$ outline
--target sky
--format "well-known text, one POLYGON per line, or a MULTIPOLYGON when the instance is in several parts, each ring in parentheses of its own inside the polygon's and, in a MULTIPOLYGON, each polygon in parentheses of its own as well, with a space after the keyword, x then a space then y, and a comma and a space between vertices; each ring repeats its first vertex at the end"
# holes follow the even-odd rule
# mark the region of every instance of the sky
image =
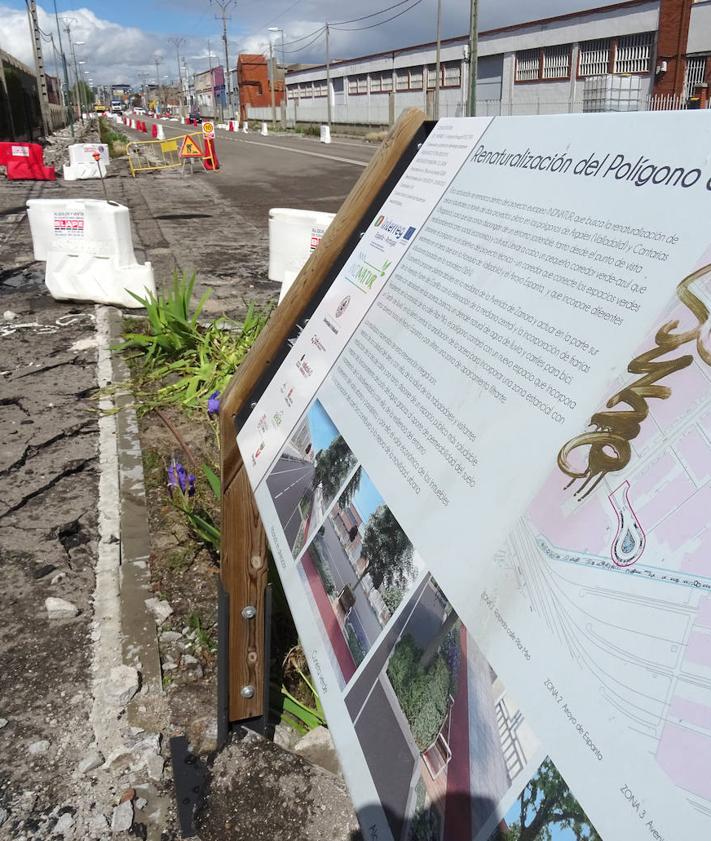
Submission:
POLYGON ((326 412, 321 403, 317 400, 309 411, 308 416, 308 420, 314 452, 327 448, 338 435, 338 431, 329 416, 326 412))
MULTIPOLYGON (((207 69, 209 51, 215 54, 212 64, 223 63, 222 22, 215 17, 220 10, 211 0, 98 0, 80 6, 75 0, 56 0, 61 26, 70 23, 72 41, 85 43, 77 48, 77 60, 86 62, 80 69, 88 71, 95 84, 140 84, 142 73, 150 84, 160 75, 162 83, 178 79, 176 48, 169 39, 182 38, 180 53, 190 73, 207 69), (159 57, 158 73, 153 59, 159 57)), ((229 1, 228 43, 232 68, 237 52, 267 52, 270 36, 281 60, 280 33, 269 33, 268 26, 283 28, 287 62, 323 63, 325 56, 324 36, 318 33, 327 19, 331 25, 331 58, 345 58, 435 40, 436 0, 361 0, 350 5, 339 0, 263 0, 259 2, 229 1), (344 22, 372 14, 369 18, 351 23, 344 22)), ((589 0, 480 0, 480 30, 592 7, 597 3, 589 0)), ((0 0, 0 47, 33 67, 33 57, 24 0, 0 0)), ((442 38, 464 34, 468 28, 469 0, 442 0, 442 38)), ((37 0, 40 27, 59 47, 53 8, 46 0, 37 0)), ((48 72, 55 73, 52 46, 48 41, 43 46, 48 72)), ((64 50, 68 53, 67 36, 63 30, 64 50)))
POLYGON ((376 509, 383 504, 384 500, 373 484, 367 473, 363 469, 361 476, 359 487, 353 498, 353 502, 363 521, 367 522, 376 509))

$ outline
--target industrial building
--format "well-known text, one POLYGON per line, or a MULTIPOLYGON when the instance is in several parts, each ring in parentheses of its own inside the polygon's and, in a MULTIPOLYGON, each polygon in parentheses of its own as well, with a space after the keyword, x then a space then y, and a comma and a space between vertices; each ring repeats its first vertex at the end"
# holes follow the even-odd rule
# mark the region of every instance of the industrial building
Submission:
MULTIPOLYGON (((613 4, 480 32, 478 41, 477 114, 508 115, 679 107, 686 107, 692 94, 711 80, 711 0, 629 0, 613 4)), ((436 44, 432 42, 330 63, 330 86, 324 65, 290 70, 287 74, 287 115, 289 122, 326 122, 330 95, 333 124, 390 125, 406 107, 420 107, 430 116, 464 116, 468 97, 469 55, 468 35, 442 40, 439 86, 439 114, 435 114, 436 44)), ((269 119, 270 111, 265 108, 249 108, 250 118, 269 119)))

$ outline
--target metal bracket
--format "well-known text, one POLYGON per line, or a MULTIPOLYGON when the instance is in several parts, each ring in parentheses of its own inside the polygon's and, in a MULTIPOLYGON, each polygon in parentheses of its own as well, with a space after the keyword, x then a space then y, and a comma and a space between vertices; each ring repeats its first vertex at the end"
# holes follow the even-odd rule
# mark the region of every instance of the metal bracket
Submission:
POLYGON ((189 752, 186 736, 177 736, 169 740, 178 818, 182 837, 189 838, 197 836, 194 826, 195 809, 202 795, 207 777, 207 772, 198 759, 189 752))

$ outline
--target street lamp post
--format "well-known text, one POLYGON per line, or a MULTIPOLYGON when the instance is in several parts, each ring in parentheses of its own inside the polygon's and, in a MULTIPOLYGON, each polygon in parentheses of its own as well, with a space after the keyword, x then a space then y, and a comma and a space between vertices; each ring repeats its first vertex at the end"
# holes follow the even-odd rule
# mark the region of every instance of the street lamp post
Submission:
POLYGON ((468 105, 467 112, 469 116, 476 116, 476 91, 478 67, 478 0, 470 0, 470 26, 469 49, 469 74, 468 97, 468 105))
POLYGON ((267 29, 271 32, 279 32, 281 36, 282 66, 282 71, 284 75, 284 82, 282 92, 282 96, 280 112, 282 129, 285 130, 287 126, 286 113, 286 68, 285 37, 284 29, 279 27, 270 27, 267 29))
POLYGON ((275 72, 274 65, 273 44, 270 36, 269 41, 269 75, 271 94, 272 126, 274 130, 276 123, 275 85, 275 72))

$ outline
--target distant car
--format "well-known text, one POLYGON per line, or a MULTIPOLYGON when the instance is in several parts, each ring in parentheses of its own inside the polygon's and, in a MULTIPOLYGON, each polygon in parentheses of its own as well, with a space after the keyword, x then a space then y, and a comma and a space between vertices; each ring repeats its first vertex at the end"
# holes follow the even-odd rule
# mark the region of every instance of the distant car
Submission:
POLYGON ((198 124, 202 124, 204 118, 198 113, 200 112, 191 112, 189 115, 189 119, 193 121, 198 124))
POLYGON ((136 107, 133 109, 135 113, 141 115, 145 115, 147 112, 145 108, 140 107, 136 107))

